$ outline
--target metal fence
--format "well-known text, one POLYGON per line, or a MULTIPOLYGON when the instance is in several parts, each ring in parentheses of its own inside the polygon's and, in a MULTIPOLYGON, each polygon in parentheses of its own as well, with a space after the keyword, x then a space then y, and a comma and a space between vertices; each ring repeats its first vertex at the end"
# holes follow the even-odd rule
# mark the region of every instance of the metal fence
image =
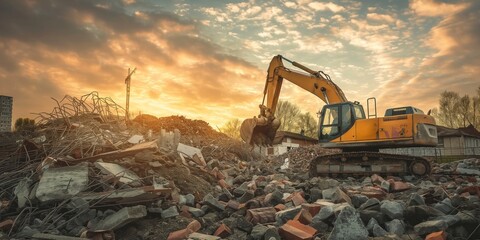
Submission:
POLYGON ((452 148, 430 147, 422 147, 418 148, 399 148, 383 149, 379 151, 386 153, 406 155, 426 157, 433 160, 437 162, 446 162, 470 158, 480 158, 480 147, 474 147, 452 148))

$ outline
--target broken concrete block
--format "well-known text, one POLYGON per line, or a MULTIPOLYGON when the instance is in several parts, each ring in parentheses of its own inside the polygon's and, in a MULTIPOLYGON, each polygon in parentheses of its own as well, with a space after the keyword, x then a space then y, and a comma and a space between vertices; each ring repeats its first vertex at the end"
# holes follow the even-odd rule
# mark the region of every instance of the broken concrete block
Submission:
POLYGON ((334 227, 328 238, 329 240, 344 239, 349 239, 364 240, 368 239, 368 232, 362 221, 354 208, 350 206, 346 206, 340 213, 337 218, 334 224, 334 227))
POLYGON ((225 205, 223 205, 214 197, 210 194, 208 194, 204 197, 203 201, 211 207, 219 211, 224 211, 225 209, 225 205))
POLYGON ((393 233, 399 236, 402 236, 405 232, 405 225, 401 220, 395 219, 393 220, 385 223, 386 230, 390 233, 393 233))
POLYGON ((349 196, 338 187, 334 188, 325 190, 322 191, 322 195, 324 199, 330 200, 335 203, 340 203, 347 202, 351 204, 351 200, 349 196))
POLYGON ((178 210, 176 206, 172 206, 172 207, 166 209, 161 212, 161 215, 163 219, 174 217, 179 215, 178 210))
POLYGON ((43 202, 54 200, 63 200, 71 197, 83 191, 87 188, 89 179, 88 176, 88 166, 85 162, 74 166, 63 167, 55 168, 50 168, 45 170, 40 180, 36 193, 36 198, 43 202))
POLYGON ((139 205, 137 206, 129 207, 125 207, 121 209, 117 212, 108 216, 103 220, 98 223, 98 224, 94 226, 94 230, 115 230, 135 220, 147 216, 147 211, 145 205, 139 205))
POLYGON ((415 233, 416 231, 419 235, 423 235, 428 234, 434 232, 441 231, 447 229, 448 226, 446 222, 442 220, 431 220, 429 221, 423 222, 416 225, 414 227, 415 233))
POLYGON ((375 224, 372 229, 373 236, 376 237, 383 237, 387 235, 388 233, 387 231, 377 224, 375 224))
POLYGON ((200 149, 193 147, 180 143, 179 143, 177 147, 177 151, 180 152, 178 153, 184 157, 187 157, 195 161, 198 165, 202 166, 206 166, 207 165, 205 160, 202 154, 200 149))
POLYGON ((127 141, 132 144, 137 144, 143 142, 145 140, 143 136, 141 135, 134 135, 130 137, 127 141))
POLYGON ((119 181, 125 184, 129 184, 133 186, 140 186, 140 179, 134 172, 119 165, 114 163, 99 162, 95 162, 94 166, 101 170, 102 173, 112 175, 116 177, 120 177, 119 181))
POLYGON ((253 239, 254 240, 262 240, 264 236, 268 229, 268 227, 261 224, 258 224, 253 227, 253 228, 250 235, 253 239))
POLYGON ((261 208, 251 209, 247 210, 246 217, 245 215, 246 220, 254 224, 258 224, 259 223, 261 224, 266 223, 270 223, 275 221, 275 216, 276 212, 275 208, 271 207, 264 207, 266 208, 261 208))
POLYGON ((21 208, 25 207, 25 204, 29 201, 30 197, 30 186, 32 182, 33 181, 29 178, 24 178, 19 182, 15 188, 14 193, 16 195, 17 199, 18 207, 21 208))
POLYGON ((405 205, 397 201, 392 201, 386 200, 382 202, 380 208, 381 212, 382 212, 388 216, 392 219, 403 219, 403 213, 405 209, 405 205))
POLYGON ((220 240, 221 238, 217 236, 214 236, 200 233, 194 232, 189 235, 188 238, 192 240, 220 240))
POLYGON ((291 208, 277 212, 275 216, 275 219, 278 225, 282 225, 288 221, 289 220, 291 220, 301 211, 302 207, 300 206, 296 206, 298 207, 291 208))

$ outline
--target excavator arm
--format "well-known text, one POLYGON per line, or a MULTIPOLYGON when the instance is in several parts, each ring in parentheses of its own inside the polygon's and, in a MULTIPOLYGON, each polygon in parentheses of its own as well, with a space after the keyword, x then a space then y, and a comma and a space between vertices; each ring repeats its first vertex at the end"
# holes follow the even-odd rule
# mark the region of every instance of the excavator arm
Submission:
POLYGON ((256 117, 246 120, 242 123, 240 131, 242 139, 246 142, 253 145, 271 145, 276 132, 280 125, 280 121, 274 117, 283 81, 285 79, 313 94, 328 104, 346 102, 347 100, 342 90, 332 81, 328 75, 320 71, 314 71, 296 62, 287 59, 280 55, 276 55, 271 61, 267 73, 262 104, 260 106, 260 114, 256 117), (289 62, 294 66, 304 71, 304 73, 291 70, 285 67, 282 60, 289 62))

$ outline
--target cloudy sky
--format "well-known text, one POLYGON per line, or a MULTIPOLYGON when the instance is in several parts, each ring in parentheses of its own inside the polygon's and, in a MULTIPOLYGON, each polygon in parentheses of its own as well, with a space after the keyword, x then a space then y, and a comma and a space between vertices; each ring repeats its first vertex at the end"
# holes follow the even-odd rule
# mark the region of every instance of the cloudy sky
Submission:
MULTIPOLYGON (((4 0, 0 2, 0 95, 14 96, 14 117, 33 117, 32 112, 50 112, 54 104, 50 97, 60 99, 65 95, 80 96, 96 90, 103 97, 109 96, 123 106, 125 102, 125 78, 128 68, 138 68, 132 79, 130 107, 133 111, 147 113, 159 116, 182 115, 194 119, 203 119, 218 127, 231 118, 246 118, 257 114, 269 61, 273 56, 280 54, 316 70, 323 70, 342 88, 349 100, 364 103, 368 97, 376 97, 379 110, 382 114, 386 107, 412 105, 427 110, 437 105, 439 94, 445 90, 453 90, 462 94, 473 94, 480 84, 480 1, 401 0, 379 1, 357 1, 349 0, 327 1, 300 0, 240 1, 172 0, 66 1, 4 0)), ((282 90, 281 98, 297 104, 305 111, 316 112, 324 104, 317 98, 287 82, 282 90)))

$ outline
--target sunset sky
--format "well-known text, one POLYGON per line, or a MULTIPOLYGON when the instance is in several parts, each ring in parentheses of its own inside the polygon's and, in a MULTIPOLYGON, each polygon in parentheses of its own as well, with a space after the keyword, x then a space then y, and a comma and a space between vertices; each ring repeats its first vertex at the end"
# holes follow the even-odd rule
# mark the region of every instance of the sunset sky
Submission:
MULTIPOLYGON (((183 115, 189 118, 205 120, 215 127, 233 118, 243 119, 258 114, 268 64, 273 56, 280 54, 314 69, 326 72, 343 90, 349 100, 364 103, 368 97, 376 97, 381 116, 387 107, 410 105, 426 110, 437 106, 440 93, 448 89, 472 96, 480 84, 480 1, 399 0, 381 1, 314 1, 310 0, 228 1, 182 0, 67 1, 3 0, 0 4, 0 95, 14 96, 14 120, 19 117, 36 117, 30 113, 51 111, 55 104, 51 97, 60 99, 65 95, 80 96, 96 90, 103 97, 110 97, 123 107, 125 103, 125 78, 128 68, 138 68, 132 79, 130 107, 132 111, 162 116, 183 115)), ((320 100, 286 81, 280 98, 295 103, 303 110, 315 113, 323 104, 320 100)))

